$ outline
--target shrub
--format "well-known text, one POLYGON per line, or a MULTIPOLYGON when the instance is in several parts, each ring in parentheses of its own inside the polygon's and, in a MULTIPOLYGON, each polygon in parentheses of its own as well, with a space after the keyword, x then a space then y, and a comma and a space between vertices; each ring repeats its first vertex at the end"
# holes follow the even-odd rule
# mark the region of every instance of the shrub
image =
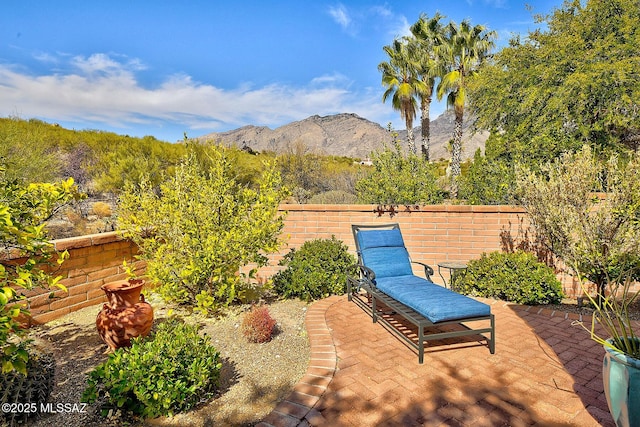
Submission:
POLYGON ((96 201, 92 206, 91 209, 91 213, 99 217, 100 218, 104 218, 109 217, 112 215, 112 211, 111 207, 108 203, 100 201, 96 201))
POLYGON ((268 259, 265 254, 276 250, 280 247, 279 234, 283 226, 283 215, 278 212, 278 205, 287 193, 282 187, 280 178, 273 165, 265 164, 259 188, 251 188, 235 181, 233 165, 228 161, 225 149, 210 145, 208 150, 200 155, 209 162, 200 161, 192 150, 170 179, 157 188, 144 180, 139 187, 128 186, 120 201, 119 227, 127 232, 140 247, 142 260, 147 261, 147 275, 157 286, 158 292, 167 300, 192 305, 204 312, 214 312, 236 300, 243 276, 238 274, 241 267, 251 264, 256 267, 247 274, 250 279, 258 267, 266 265, 268 259))
POLYGON ((349 253, 346 245, 332 235, 331 239, 317 239, 305 242, 298 250, 293 249, 281 260, 280 265, 287 266, 287 268, 277 273, 273 279, 276 293, 286 298, 298 297, 306 301, 320 299, 335 294, 344 294, 347 274, 355 274, 355 257, 349 253))
POLYGON ((529 169, 517 168, 517 187, 522 196, 522 202, 536 232, 562 261, 580 278, 585 278, 597 285, 599 298, 604 297, 606 288, 611 280, 623 283, 628 273, 633 280, 640 280, 640 157, 637 152, 626 159, 613 155, 605 161, 586 144, 581 151, 573 154, 567 153, 541 167, 541 173, 535 173, 529 169), (600 199, 593 191, 602 191, 607 195, 600 199))
POLYGON ((468 204, 477 205, 490 205, 511 204, 515 204, 515 173, 511 161, 496 157, 492 157, 490 151, 483 156, 479 148, 475 153, 473 161, 465 174, 461 176, 459 180, 460 186, 460 194, 461 198, 466 200, 468 204))
POLYGON ((357 196, 342 190, 332 190, 314 195, 308 200, 308 204, 353 204, 357 203, 357 196))
POLYGON ((38 287, 66 289, 60 282, 61 276, 54 276, 56 269, 67 257, 67 253, 58 253, 48 238, 44 226, 55 210, 74 198, 81 198, 72 179, 55 184, 39 183, 24 185, 17 180, 6 179, 4 166, 0 165, 0 250, 9 258, 22 258, 24 262, 12 262, 0 263, 0 371, 4 373, 16 370, 26 375, 28 352, 19 342, 26 331, 20 317, 29 317, 29 311, 25 305, 25 296, 22 290, 30 290, 38 287))
POLYGON ((512 253, 494 252, 482 255, 480 259, 470 261, 466 270, 455 275, 452 286, 460 293, 500 299, 528 305, 551 304, 560 302, 563 297, 562 286, 552 270, 544 264, 538 261, 534 255, 524 252, 519 251, 512 253))
POLYGON ((138 415, 144 417, 171 416, 175 412, 185 411, 213 396, 219 384, 221 365, 219 354, 206 337, 199 336, 197 327, 175 319, 169 319, 158 326, 157 331, 146 338, 133 338, 131 348, 121 348, 110 354, 108 360, 89 373, 88 386, 83 393, 82 401, 90 403, 101 401, 103 414, 107 414, 109 409, 119 409, 128 414, 138 415))
POLYGON ((437 170, 436 166, 425 160, 420 156, 413 154, 403 155, 399 143, 395 140, 394 149, 386 147, 382 152, 372 154, 373 167, 368 175, 357 182, 356 187, 356 192, 359 200, 364 203, 387 205, 395 205, 399 204, 410 205, 422 203, 439 203, 443 198, 443 192, 438 183, 437 170))
POLYGON ((242 323, 241 330, 243 334, 250 342, 257 343, 263 343, 269 341, 271 338, 276 322, 271 316, 266 306, 253 306, 249 312, 245 316, 242 323))

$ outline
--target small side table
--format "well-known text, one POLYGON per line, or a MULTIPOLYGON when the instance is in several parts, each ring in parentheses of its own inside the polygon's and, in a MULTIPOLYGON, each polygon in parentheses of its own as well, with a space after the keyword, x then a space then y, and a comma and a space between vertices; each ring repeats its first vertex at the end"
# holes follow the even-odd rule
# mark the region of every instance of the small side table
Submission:
POLYGON ((451 279, 458 271, 466 270, 467 264, 463 262, 442 262, 437 264, 438 266, 438 272, 443 281, 445 288, 447 288, 447 284, 445 279, 442 274, 441 268, 448 269, 450 273, 449 274, 451 279))

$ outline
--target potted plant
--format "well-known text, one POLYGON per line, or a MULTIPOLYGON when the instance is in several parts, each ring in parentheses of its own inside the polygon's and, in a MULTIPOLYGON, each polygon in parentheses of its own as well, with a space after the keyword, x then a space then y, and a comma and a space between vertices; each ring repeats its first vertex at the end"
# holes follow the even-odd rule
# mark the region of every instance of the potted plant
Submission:
POLYGON ((633 327, 630 311, 640 292, 631 292, 634 282, 632 274, 625 274, 624 279, 607 281, 607 294, 593 297, 586 293, 587 297, 594 309, 590 329, 580 322, 582 326, 589 330, 592 339, 603 345, 605 352, 603 363, 603 380, 605 394, 611 415, 618 427, 640 426, 640 339, 633 327), (604 338, 600 331, 604 331, 609 338, 604 338))

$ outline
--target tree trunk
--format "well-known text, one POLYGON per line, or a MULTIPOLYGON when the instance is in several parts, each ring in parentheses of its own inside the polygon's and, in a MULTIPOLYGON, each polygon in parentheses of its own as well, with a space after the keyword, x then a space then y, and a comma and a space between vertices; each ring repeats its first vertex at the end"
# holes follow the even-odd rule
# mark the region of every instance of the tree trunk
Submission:
POLYGON ((430 161, 430 109, 431 97, 425 98, 422 99, 421 110, 421 125, 422 145, 421 149, 422 155, 425 161, 430 161))
POLYGON ((410 153, 415 154, 416 154, 416 148, 414 136, 413 131, 413 124, 411 121, 407 120, 406 122, 407 138, 408 145, 410 153))
POLYGON ((451 168, 451 197, 456 200, 458 196, 458 178, 461 173, 461 148, 463 116, 463 111, 456 111, 454 133, 453 138, 451 168))

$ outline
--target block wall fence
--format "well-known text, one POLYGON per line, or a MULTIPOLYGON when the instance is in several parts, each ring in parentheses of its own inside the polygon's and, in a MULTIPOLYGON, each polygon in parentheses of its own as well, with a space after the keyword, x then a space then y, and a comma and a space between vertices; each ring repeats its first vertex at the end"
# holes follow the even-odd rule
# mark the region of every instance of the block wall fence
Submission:
MULTIPOLYGON (((518 207, 502 206, 434 205, 407 209, 401 206, 395 214, 377 212, 375 205, 280 205, 280 211, 287 212, 283 232, 286 244, 279 253, 270 256, 270 266, 261 269, 258 274, 265 279, 279 270, 277 263, 291 248, 299 248, 305 241, 320 238, 329 238, 333 235, 347 244, 351 252, 356 254, 350 224, 378 224, 399 223, 412 259, 430 264, 435 270, 434 282, 442 283, 437 267, 438 263, 448 261, 466 262, 480 257, 482 253, 501 249, 501 232, 510 230, 512 237, 517 235, 520 223, 527 227, 525 211, 518 207)), ((122 265, 124 259, 130 264, 137 252, 137 246, 116 232, 112 232, 57 240, 53 242, 57 250, 68 250, 70 255, 58 272, 63 277, 62 282, 69 292, 55 291, 55 298, 49 298, 50 292, 33 292, 28 294, 33 323, 44 323, 85 307, 96 305, 106 301, 100 286, 107 282, 127 278, 122 265)), ((569 276, 560 275, 568 295, 575 295, 579 288, 569 276)), ((139 261, 134 264, 137 272, 144 272, 145 264, 139 261)), ((443 276, 449 281, 448 273, 443 270, 443 276)))

